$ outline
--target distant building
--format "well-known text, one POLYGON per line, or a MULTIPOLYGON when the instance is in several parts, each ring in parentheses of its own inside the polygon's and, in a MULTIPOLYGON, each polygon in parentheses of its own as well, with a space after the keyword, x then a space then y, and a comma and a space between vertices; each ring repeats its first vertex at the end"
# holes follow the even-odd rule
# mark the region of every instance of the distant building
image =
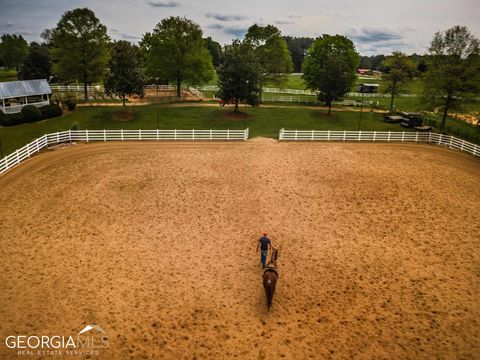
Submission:
POLYGON ((7 82, 0 82, 0 109, 4 114, 9 114, 21 112, 22 107, 29 105, 33 105, 39 107, 50 104, 49 96, 52 92, 47 80, 45 79, 38 79, 34 80, 17 81, 7 82))
POLYGON ((372 71, 369 69, 360 68, 358 69, 357 70, 357 74, 362 75, 366 75, 372 71))
POLYGON ((357 91, 363 93, 377 93, 378 91, 379 85, 377 84, 369 84, 365 83, 363 84, 359 84, 357 87, 357 91))

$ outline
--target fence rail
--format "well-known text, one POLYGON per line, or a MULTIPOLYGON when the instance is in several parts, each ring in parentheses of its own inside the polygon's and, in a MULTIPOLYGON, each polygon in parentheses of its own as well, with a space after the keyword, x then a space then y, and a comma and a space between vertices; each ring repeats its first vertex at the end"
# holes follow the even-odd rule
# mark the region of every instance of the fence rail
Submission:
MULTIPOLYGON (((313 96, 317 97, 317 93, 313 91, 304 89, 294 89, 282 88, 262 87, 262 94, 281 94, 298 95, 313 96)), ((390 97, 390 94, 376 93, 368 93, 350 92, 346 94, 346 97, 371 97, 375 98, 382 97, 390 97)), ((218 91, 218 86, 214 85, 207 85, 203 86, 197 87, 198 90, 205 91, 218 91)), ((397 96, 404 97, 416 97, 419 95, 413 94, 400 94, 397 96)))
POLYGON ((289 130, 281 129, 279 133, 279 140, 294 141, 370 141, 393 142, 421 142, 434 144, 466 152, 472 155, 480 157, 480 146, 452 136, 428 132, 403 132, 381 131, 328 131, 306 130, 289 130))
POLYGON ((36 139, 0 160, 0 174, 1 174, 16 166, 44 148, 62 143, 74 141, 137 141, 141 140, 158 141, 230 141, 247 140, 249 135, 249 128, 242 130, 153 130, 70 130, 61 132, 46 134, 36 139))
MULTIPOLYGON (((53 92, 84 92, 84 88, 83 84, 71 85, 61 85, 51 84, 50 87, 53 92)), ((87 88, 87 92, 104 92, 104 90, 103 86, 99 85, 93 86, 88 85, 87 88)))

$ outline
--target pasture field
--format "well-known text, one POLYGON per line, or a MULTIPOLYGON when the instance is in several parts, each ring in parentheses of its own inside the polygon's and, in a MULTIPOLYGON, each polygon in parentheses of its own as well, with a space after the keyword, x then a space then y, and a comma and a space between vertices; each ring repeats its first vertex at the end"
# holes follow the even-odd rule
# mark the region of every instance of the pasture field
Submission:
MULTIPOLYGON (((332 117, 326 116, 325 110, 313 108, 299 109, 287 106, 283 108, 247 108, 247 114, 233 115, 231 109, 220 108, 213 104, 206 104, 211 106, 194 106, 199 104, 191 104, 185 103, 168 106, 156 105, 131 107, 127 108, 135 113, 132 119, 128 121, 116 120, 114 114, 122 107, 80 107, 74 112, 66 114, 61 117, 28 124, 24 124, 12 127, 0 127, 0 138, 3 145, 4 153, 10 153, 36 138, 46 133, 68 130, 74 126, 80 129, 157 129, 157 114, 159 129, 244 129, 249 126, 251 136, 260 136, 277 138, 280 128, 298 129, 341 130, 358 130, 359 113, 351 112, 335 112, 332 117)), ((386 130, 399 131, 400 127, 396 124, 387 124, 383 122, 381 114, 366 112, 362 116, 362 130, 386 130)))
MULTIPOLYGON (((0 235, 0 338, 12 334, 75 334, 87 324, 99 324, 109 336, 109 347, 100 351, 100 358, 189 359, 245 358, 250 359, 387 358, 391 359, 444 358, 475 359, 480 352, 480 319, 479 278, 480 246, 478 214, 480 210, 480 167, 478 159, 435 146, 412 144, 279 143, 271 139, 259 138, 239 143, 103 143, 66 146, 38 155, 0 178, 0 218, 3 226, 0 235), (266 230, 279 250, 279 279, 271 313, 267 312, 256 243, 261 233, 266 230)), ((11 349, 0 347, 0 358, 12 358, 11 349)))
POLYGON ((16 70, 13 69, 9 70, 4 69, 0 69, 0 82, 15 81, 17 80, 17 75, 16 70))

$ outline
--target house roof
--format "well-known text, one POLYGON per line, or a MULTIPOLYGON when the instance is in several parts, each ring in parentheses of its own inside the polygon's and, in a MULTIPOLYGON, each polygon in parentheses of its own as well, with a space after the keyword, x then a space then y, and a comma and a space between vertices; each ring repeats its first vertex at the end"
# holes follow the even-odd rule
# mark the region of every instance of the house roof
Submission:
POLYGON ((5 99, 18 97, 38 95, 45 94, 51 94, 52 92, 48 83, 46 79, 36 79, 34 80, 17 81, 7 82, 0 82, 0 99, 5 99))

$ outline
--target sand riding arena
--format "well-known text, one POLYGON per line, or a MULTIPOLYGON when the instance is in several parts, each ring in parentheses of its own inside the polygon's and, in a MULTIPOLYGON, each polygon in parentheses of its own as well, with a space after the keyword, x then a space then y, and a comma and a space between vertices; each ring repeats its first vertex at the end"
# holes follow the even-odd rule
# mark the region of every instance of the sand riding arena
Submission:
POLYGON ((1 358, 14 357, 3 341, 9 335, 67 335, 76 333, 88 324, 99 324, 109 336, 109 347, 101 351, 100 358, 222 359, 227 358, 262 359, 350 358, 371 359, 457 358, 474 359, 480 352, 480 161, 470 155, 425 144, 333 143, 284 143, 266 139, 255 139, 239 143, 123 143, 79 144, 41 153, 0 177, 0 316, 1 358), (263 231, 267 231, 278 251, 279 280, 271 312, 267 311, 256 242, 263 231))

